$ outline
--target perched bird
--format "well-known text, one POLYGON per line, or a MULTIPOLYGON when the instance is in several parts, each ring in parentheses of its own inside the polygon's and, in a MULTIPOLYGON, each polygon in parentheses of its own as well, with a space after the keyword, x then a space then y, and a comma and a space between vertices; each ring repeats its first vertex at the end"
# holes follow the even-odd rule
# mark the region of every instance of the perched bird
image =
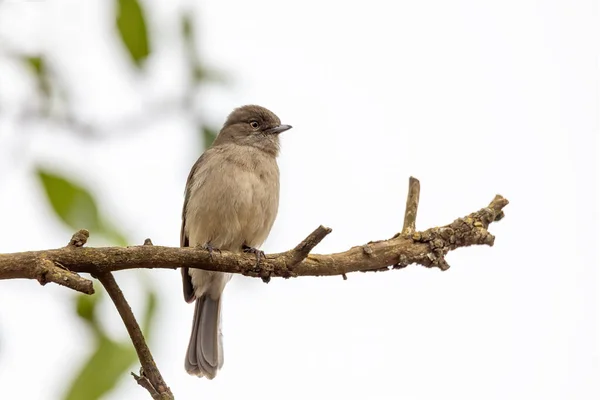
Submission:
MULTIPOLYGON (((262 252, 258 248, 267 238, 277 214, 279 198, 279 169, 276 161, 280 147, 279 134, 291 128, 291 125, 282 125, 279 118, 269 110, 255 105, 247 105, 236 109, 230 114, 211 147, 206 150, 192 167, 186 183, 180 240, 181 247, 199 246, 211 252, 218 250, 255 253, 259 262, 262 252)), ((185 360, 185 368, 189 374, 213 379, 223 364, 223 348, 220 324, 222 291, 231 278, 231 274, 194 269, 182 268, 184 298, 189 303, 196 301, 191 335, 185 360)))

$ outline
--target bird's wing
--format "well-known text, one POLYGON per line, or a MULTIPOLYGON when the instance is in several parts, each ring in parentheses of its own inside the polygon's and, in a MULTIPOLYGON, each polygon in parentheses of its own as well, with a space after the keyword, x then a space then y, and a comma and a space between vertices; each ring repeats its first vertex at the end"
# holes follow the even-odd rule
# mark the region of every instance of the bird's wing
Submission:
MULTIPOLYGON (((182 213, 182 221, 180 235, 180 247, 189 247, 189 238, 186 232, 186 213, 188 204, 191 194, 190 187, 195 173, 199 167, 207 158, 208 151, 205 151, 192 167, 188 176, 186 186, 184 203, 182 213)), ((181 270, 183 285, 183 292, 185 301, 189 303, 193 302, 195 299, 194 289, 192 283, 191 278, 188 272, 188 268, 184 267, 181 270)))

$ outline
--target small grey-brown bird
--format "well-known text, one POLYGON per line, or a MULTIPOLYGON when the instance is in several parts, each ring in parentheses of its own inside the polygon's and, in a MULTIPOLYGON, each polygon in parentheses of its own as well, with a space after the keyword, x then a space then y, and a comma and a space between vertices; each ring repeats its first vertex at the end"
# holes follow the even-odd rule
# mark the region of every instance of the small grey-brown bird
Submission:
MULTIPOLYGON (((257 105, 248 105, 236 109, 230 114, 211 147, 206 150, 192 167, 186 183, 180 239, 181 247, 200 246, 211 252, 218 250, 255 253, 259 262, 261 253, 258 248, 266 239, 272 227, 278 210, 279 196, 279 170, 276 160, 280 147, 279 134, 291 128, 291 125, 282 125, 280 119, 270 111, 257 105)), ((185 369, 189 374, 213 379, 223 364, 223 350, 221 328, 221 300, 224 287, 231 278, 231 274, 194 269, 182 268, 184 298, 189 303, 195 300, 195 309, 191 335, 185 360, 185 369)))

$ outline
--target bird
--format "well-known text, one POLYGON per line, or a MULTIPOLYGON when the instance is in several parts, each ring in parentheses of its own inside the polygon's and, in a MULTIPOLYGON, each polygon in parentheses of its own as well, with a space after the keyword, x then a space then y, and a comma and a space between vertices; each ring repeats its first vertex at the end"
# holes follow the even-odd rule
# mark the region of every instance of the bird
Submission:
MULTIPOLYGON (((213 252, 223 250, 256 254, 257 264, 265 253, 258 249, 268 237, 275 220, 279 205, 280 176, 277 161, 280 149, 279 134, 293 128, 289 125, 283 125, 278 117, 268 109, 257 105, 246 105, 232 110, 211 146, 205 150, 192 167, 186 181, 180 237, 180 247, 199 247, 208 251, 212 258, 213 252)), ((222 298, 224 288, 231 278, 232 274, 191 268, 181 268, 185 302, 195 302, 192 329, 185 359, 185 368, 188 374, 212 380, 224 364, 223 343, 221 330, 222 298)))

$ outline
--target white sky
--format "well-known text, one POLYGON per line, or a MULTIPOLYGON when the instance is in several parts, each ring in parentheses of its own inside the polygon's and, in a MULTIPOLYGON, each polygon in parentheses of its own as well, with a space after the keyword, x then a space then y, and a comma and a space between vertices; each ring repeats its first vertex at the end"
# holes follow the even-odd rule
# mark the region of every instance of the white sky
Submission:
MULTIPOLYGON (((444 273, 418 267, 382 274, 354 274, 341 278, 306 278, 269 283, 237 277, 226 288, 224 315, 225 366, 213 382, 188 376, 182 367, 194 308, 182 300, 179 271, 149 271, 162 296, 151 349, 167 381, 179 399, 286 398, 440 399, 600 399, 598 231, 598 4, 593 1, 435 1, 303 2, 207 0, 193 7, 201 25, 200 38, 205 61, 230 76, 229 87, 209 86, 200 96, 213 124, 221 124, 231 108, 248 103, 264 104, 295 128, 283 135, 281 204, 278 218, 264 251, 288 250, 321 223, 334 230, 315 251, 325 253, 392 236, 401 228, 408 176, 418 176, 422 185, 418 229, 444 224, 486 205, 497 192, 510 199, 505 220, 490 229, 497 237, 495 247, 462 249, 447 256, 452 269, 444 273)), ((19 127, 6 116, 32 101, 32 82, 4 57, 0 64, 0 171, 0 253, 63 246, 72 234, 54 219, 31 172, 35 160, 72 174, 93 187, 103 207, 136 244, 151 236, 155 244, 177 246, 184 182, 201 147, 188 122, 179 115, 158 116, 136 131, 115 131, 109 141, 74 140, 72 135, 48 126, 19 127)), ((79 113, 108 124, 164 95, 178 95, 184 86, 176 22, 181 2, 151 1, 151 25, 158 35, 146 80, 136 80, 111 32, 109 1, 1 2, 0 7, 0 42, 19 48, 51 51, 63 69, 79 113)), ((0 282, 0 385, 4 398, 57 400, 89 350, 88 335, 72 311, 70 291, 29 281, 0 282)), ((127 377, 110 399, 147 399, 147 393, 127 377)), ((140 305, 135 272, 116 275, 135 307, 140 305)), ((126 334, 110 303, 103 306, 108 328, 118 338, 126 334)))

